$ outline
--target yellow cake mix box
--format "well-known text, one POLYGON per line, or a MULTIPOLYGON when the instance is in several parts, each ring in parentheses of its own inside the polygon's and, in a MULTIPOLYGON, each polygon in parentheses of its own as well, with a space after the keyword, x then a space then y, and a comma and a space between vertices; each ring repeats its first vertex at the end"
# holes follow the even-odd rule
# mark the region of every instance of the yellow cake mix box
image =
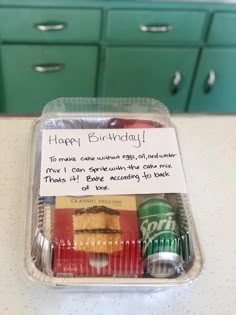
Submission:
POLYGON ((55 274, 59 275, 67 273, 77 275, 95 276, 99 275, 108 276, 141 276, 143 271, 142 264, 141 249, 139 239, 139 234, 136 203, 136 196, 108 196, 75 197, 56 197, 54 215, 54 242, 55 244, 53 269, 55 274))

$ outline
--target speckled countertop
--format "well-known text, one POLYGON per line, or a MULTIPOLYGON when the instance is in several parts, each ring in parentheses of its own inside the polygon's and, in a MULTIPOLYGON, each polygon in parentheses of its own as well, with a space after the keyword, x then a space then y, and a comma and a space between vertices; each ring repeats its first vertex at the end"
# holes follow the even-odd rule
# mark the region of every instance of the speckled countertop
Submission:
POLYGON ((30 130, 35 118, 0 118, 0 142, 1 146, 0 155, 0 314, 22 315, 27 314, 53 315, 57 314, 99 314, 128 314, 149 315, 154 314, 171 315, 198 314, 231 315, 236 314, 236 195, 236 116, 187 116, 177 115, 172 118, 177 127, 190 196, 205 261, 203 271, 199 279, 192 285, 187 287, 170 289, 148 294, 106 293, 97 294, 85 293, 68 293, 36 286, 26 279, 22 273, 20 257, 23 249, 23 224, 25 220, 25 210, 22 205, 23 194, 26 188, 24 181, 25 166, 30 130))

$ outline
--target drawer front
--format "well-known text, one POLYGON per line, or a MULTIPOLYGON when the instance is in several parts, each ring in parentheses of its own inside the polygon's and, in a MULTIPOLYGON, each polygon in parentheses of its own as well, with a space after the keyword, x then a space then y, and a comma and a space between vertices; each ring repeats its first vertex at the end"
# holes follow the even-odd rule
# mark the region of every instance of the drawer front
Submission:
POLYGON ((40 113, 44 105, 51 100, 60 97, 95 96, 96 73, 97 65, 97 47, 89 46, 39 46, 17 45, 2 45, 2 69, 4 80, 5 107, 4 110, 9 113, 40 113))
POLYGON ((198 48, 119 48, 113 47, 106 50, 106 54, 105 69, 103 87, 103 96, 112 97, 150 97, 158 99, 168 106, 171 112, 184 112, 193 75, 194 67, 196 63, 198 52, 198 48))
POLYGON ((214 14, 213 19, 210 30, 208 40, 209 43, 216 44, 236 44, 236 35, 235 37, 236 31, 236 12, 234 13, 218 13, 214 14))
POLYGON ((57 42, 61 41, 66 42, 79 41, 89 41, 98 40, 100 36, 101 11, 96 9, 92 10, 76 9, 26 9, 2 8, 0 11, 0 35, 2 40, 11 41, 34 41, 57 42))
POLYGON ((108 15, 107 39, 114 41, 128 41, 159 42, 193 42, 202 41, 206 14, 205 12, 197 11, 162 11, 158 10, 154 11, 126 10, 111 10, 108 15))

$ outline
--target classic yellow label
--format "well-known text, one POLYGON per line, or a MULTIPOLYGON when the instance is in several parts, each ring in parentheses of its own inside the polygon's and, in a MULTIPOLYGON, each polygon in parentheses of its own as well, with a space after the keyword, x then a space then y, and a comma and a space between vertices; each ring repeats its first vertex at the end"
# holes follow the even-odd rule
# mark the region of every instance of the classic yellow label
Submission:
POLYGON ((95 206, 104 206, 117 210, 122 210, 135 211, 137 210, 136 205, 136 200, 135 196, 131 196, 115 195, 117 196, 109 195, 99 195, 101 196, 79 197, 62 197, 60 196, 56 197, 56 209, 67 209, 65 208, 74 209, 95 206))

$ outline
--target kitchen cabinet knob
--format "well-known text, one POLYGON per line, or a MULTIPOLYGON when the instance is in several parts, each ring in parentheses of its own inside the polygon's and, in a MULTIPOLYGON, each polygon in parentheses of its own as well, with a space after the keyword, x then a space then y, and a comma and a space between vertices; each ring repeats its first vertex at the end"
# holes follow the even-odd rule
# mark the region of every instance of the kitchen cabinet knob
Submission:
POLYGON ((216 79, 215 71, 214 70, 210 70, 208 74, 205 86, 205 93, 209 93, 211 91, 214 86, 216 79))
POLYGON ((149 25, 140 25, 139 29, 143 32, 153 32, 162 33, 171 31, 174 28, 170 25, 161 25, 157 26, 153 25, 155 26, 149 25))
POLYGON ((66 23, 38 23, 34 25, 35 28, 41 31, 56 31, 65 29, 67 25, 66 23))
POLYGON ((54 72, 62 70, 64 68, 64 64, 49 64, 47 65, 34 65, 33 68, 35 71, 40 72, 54 72))
POLYGON ((173 77, 172 81, 172 85, 171 90, 172 94, 176 94, 178 91, 180 87, 182 77, 181 79, 181 73, 178 71, 176 71, 173 77))

